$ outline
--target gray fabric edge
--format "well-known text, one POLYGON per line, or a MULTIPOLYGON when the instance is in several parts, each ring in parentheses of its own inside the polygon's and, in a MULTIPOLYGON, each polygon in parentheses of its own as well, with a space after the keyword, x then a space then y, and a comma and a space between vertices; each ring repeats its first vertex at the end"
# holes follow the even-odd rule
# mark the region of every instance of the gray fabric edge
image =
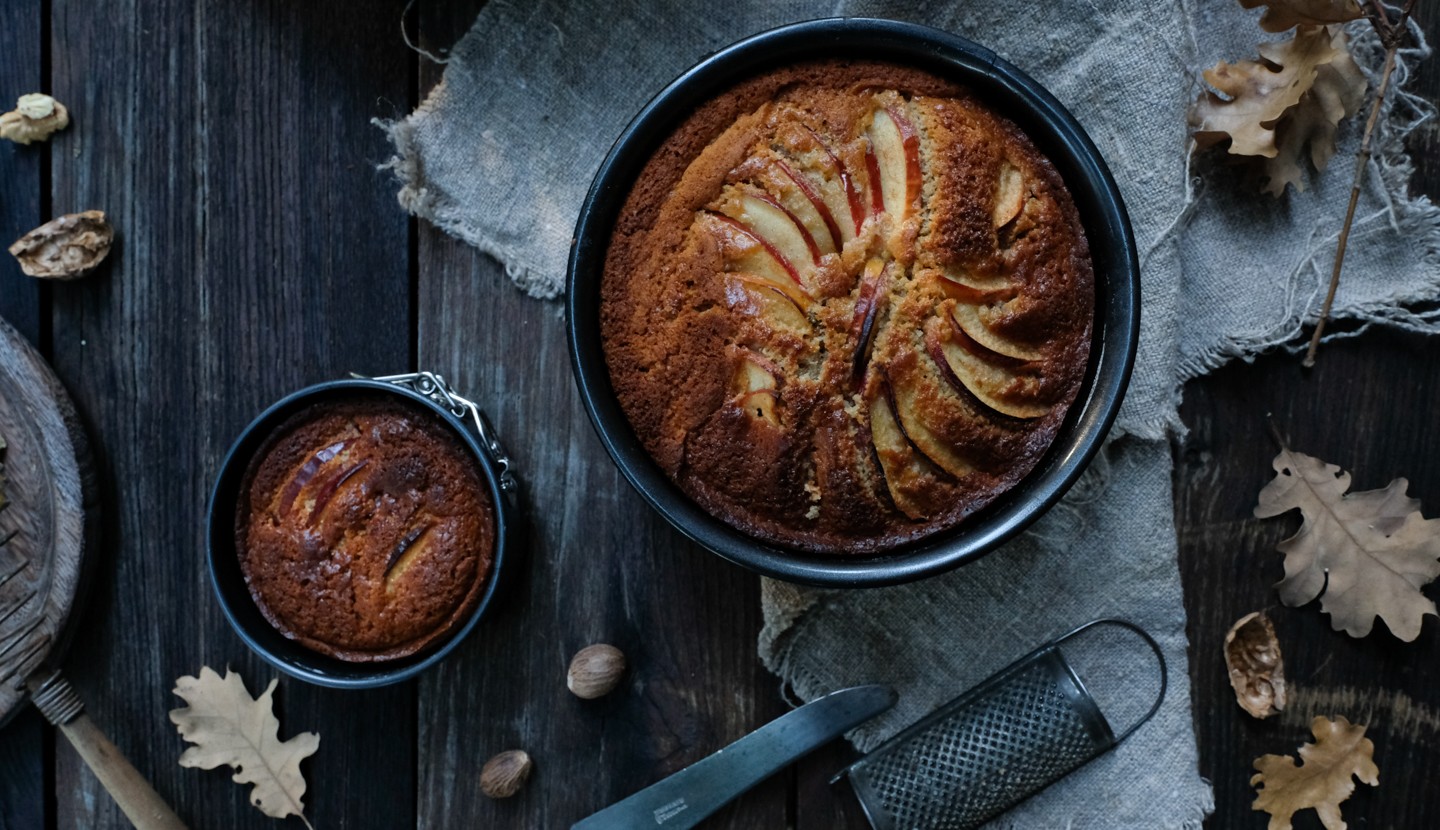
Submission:
POLYGON ((423 186, 426 179, 420 171, 422 160, 414 138, 416 121, 427 116, 445 96, 445 83, 443 79, 432 90, 417 109, 405 118, 397 120, 374 118, 371 123, 382 130, 395 148, 395 156, 379 165, 379 170, 390 170, 400 186, 397 196, 398 202, 407 213, 430 222, 446 233, 478 249, 503 265, 507 276, 528 295, 537 299, 550 300, 558 298, 563 292, 559 287, 551 288, 535 264, 524 261, 519 251, 497 243, 482 234, 471 232, 461 218, 459 207, 449 195, 423 186))

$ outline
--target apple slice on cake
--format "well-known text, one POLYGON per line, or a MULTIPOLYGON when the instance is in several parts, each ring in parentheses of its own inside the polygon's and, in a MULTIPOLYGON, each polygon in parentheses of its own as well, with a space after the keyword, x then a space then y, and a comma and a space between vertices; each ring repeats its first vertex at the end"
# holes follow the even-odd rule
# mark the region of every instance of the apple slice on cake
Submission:
MULTIPOLYGON (((911 519, 924 519, 928 514, 928 506, 917 500, 912 494, 923 489, 923 485, 934 473, 933 469, 905 435, 894 413, 889 392, 883 388, 870 399, 868 406, 869 432, 880 471, 887 491, 896 507, 911 519)), ((879 382, 884 386, 889 386, 882 377, 879 382)))
MULTIPOLYGON (((938 405, 933 401, 925 401, 917 369, 912 366, 904 373, 888 374, 886 387, 889 391, 891 402, 899 427, 911 444, 936 467, 957 478, 964 477, 975 470, 975 466, 960 453, 954 446, 938 435, 926 424, 925 411, 938 405)), ((911 353, 904 359, 913 360, 915 356, 911 353)))
POLYGON ((778 367, 767 359, 753 352, 741 353, 738 367, 732 382, 731 390, 738 405, 749 414, 778 426, 779 420, 776 410, 778 399, 778 367))
POLYGON ((871 173, 872 200, 877 209, 889 214, 897 225, 907 219, 912 213, 920 197, 923 182, 920 158, 920 138, 914 124, 902 110, 903 102, 887 105, 876 110, 867 131, 870 151, 867 155, 867 165, 871 173))
POLYGON ((1025 370, 1031 365, 1027 362, 995 352, 973 340, 950 315, 945 322, 929 327, 925 338, 926 346, 943 377, 958 391, 971 395, 982 404, 999 413, 1021 419, 1037 418, 1049 413, 1051 406, 1033 401, 1033 397, 1039 390, 1039 379, 1025 370))

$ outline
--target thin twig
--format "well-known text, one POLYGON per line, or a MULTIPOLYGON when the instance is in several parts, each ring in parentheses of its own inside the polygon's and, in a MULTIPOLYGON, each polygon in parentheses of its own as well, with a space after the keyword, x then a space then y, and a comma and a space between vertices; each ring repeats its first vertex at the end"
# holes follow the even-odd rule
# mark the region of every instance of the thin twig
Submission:
POLYGON ((1396 23, 1391 23, 1382 3, 1374 0, 1367 7, 1367 16, 1386 49, 1385 61, 1373 104, 1357 155, 1355 172, 1345 218, 1338 240, 1330 281, 1323 306, 1302 365, 1307 368, 1314 366, 1319 344, 1324 332, 1338 287, 1349 236, 1362 186, 1364 174, 1371 155, 1371 140, 1381 112, 1395 63, 1397 51, 1405 38, 1407 23, 1416 0, 1407 0, 1396 23))
POLYGON ((1382 76, 1357 156, 1355 173, 1344 222, 1339 237, 1329 285, 1325 300, 1302 365, 1307 368, 1314 366, 1316 353, 1337 291, 1348 239, 1362 186, 1363 176, 1371 154, 1370 144, 1374 128, 1377 122, 1394 65, 1396 49, 1392 47, 1387 50, 1382 76))

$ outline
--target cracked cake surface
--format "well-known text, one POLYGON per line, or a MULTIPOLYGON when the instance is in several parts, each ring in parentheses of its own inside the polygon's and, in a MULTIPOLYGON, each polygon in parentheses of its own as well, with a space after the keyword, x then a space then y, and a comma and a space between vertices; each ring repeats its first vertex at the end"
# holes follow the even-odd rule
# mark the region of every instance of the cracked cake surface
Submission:
POLYGON ((494 506, 472 456, 446 423, 418 405, 399 400, 359 397, 353 400, 310 406, 283 422, 259 449, 247 470, 237 511, 237 550, 248 589, 267 620, 284 635, 316 651, 350 662, 370 662, 407 656, 426 649, 463 624, 477 604, 490 575, 495 547, 494 506))
POLYGON ((625 200, 607 251, 602 280, 601 322, 606 361, 620 405, 647 451, 684 492, 712 514, 758 539, 811 553, 879 553, 956 525, 1022 479, 1045 454, 1080 387, 1087 367, 1095 302, 1092 266, 1083 227, 1060 175, 1019 129, 958 84, 917 69, 887 63, 826 61, 788 67, 745 80, 698 108, 652 155, 625 200))

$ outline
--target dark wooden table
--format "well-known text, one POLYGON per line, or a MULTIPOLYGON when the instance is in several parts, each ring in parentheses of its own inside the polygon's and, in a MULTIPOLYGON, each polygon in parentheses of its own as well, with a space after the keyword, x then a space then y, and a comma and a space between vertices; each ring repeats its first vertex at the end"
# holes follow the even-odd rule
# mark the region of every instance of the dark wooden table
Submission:
MULTIPOLYGON (((167 718, 174 679, 205 666, 236 668, 256 692, 277 673, 250 654, 224 622, 207 583, 202 559, 205 498, 227 444, 259 409, 293 388, 342 375, 434 368, 485 405, 520 466, 530 534, 515 594, 453 657, 418 680, 375 692, 336 692, 282 679, 277 704, 285 734, 317 730, 322 747, 307 764, 307 811, 315 828, 560 827, 702 757, 785 711, 775 682, 754 656, 760 617, 757 578, 689 545, 642 504, 610 464, 579 407, 570 376, 559 307, 522 297, 492 260, 399 211, 389 176, 375 169, 390 151, 368 119, 406 114, 441 75, 400 41, 401 0, 329 3, 159 1, 103 6, 82 0, 5 0, 0 9, 0 104, 28 91, 49 90, 72 109, 74 125, 44 146, 0 148, 0 242, 61 213, 100 207, 118 227, 121 239, 101 273, 75 284, 38 285, 0 256, 0 313, 41 348, 72 393, 95 445, 103 491, 103 562, 66 667, 96 720, 193 827, 271 827, 224 773, 180 769, 181 741, 167 718), (581 703, 564 690, 567 657, 591 641, 611 641, 629 654, 633 668, 621 693, 581 703), (538 769, 524 794, 500 803, 480 795, 477 771, 492 753, 526 747, 538 769)), ((1354 828, 1418 828, 1440 826, 1440 621, 1428 618, 1419 641, 1404 645, 1383 631, 1359 642, 1333 632, 1317 608, 1283 609, 1270 586, 1282 573, 1274 545, 1296 522, 1253 522, 1248 513, 1275 451, 1264 417, 1268 411, 1295 447, 1355 470, 1357 487, 1375 487, 1404 474, 1431 516, 1440 513, 1440 342, 1378 331, 1326 347, 1314 372, 1283 353, 1227 368, 1187 386, 1183 415, 1192 432, 1176 449, 1176 507, 1192 647, 1190 667, 1202 774, 1215 784, 1215 828, 1264 828, 1247 781, 1256 755, 1294 752, 1315 712, 1371 723, 1382 786, 1361 788, 1344 809, 1354 828), (1218 654, 1223 633, 1235 618, 1260 607, 1272 611, 1299 695, 1290 715, 1261 723, 1235 707, 1218 654)), ((70 748, 29 709, 0 730, 0 829, 124 827, 124 819, 70 748)), ((863 827, 847 796, 824 782, 850 752, 837 744, 747 795, 707 826, 747 829, 863 827)), ((424 47, 442 50, 462 33, 482 3, 421 1, 405 21, 424 47)), ((1422 192, 1440 194, 1436 125, 1416 137, 1422 192)), ((1428 62, 1419 81, 1433 100, 1440 89, 1440 62, 1428 62)), ((1321 826, 1307 813, 1296 828, 1321 826)))

